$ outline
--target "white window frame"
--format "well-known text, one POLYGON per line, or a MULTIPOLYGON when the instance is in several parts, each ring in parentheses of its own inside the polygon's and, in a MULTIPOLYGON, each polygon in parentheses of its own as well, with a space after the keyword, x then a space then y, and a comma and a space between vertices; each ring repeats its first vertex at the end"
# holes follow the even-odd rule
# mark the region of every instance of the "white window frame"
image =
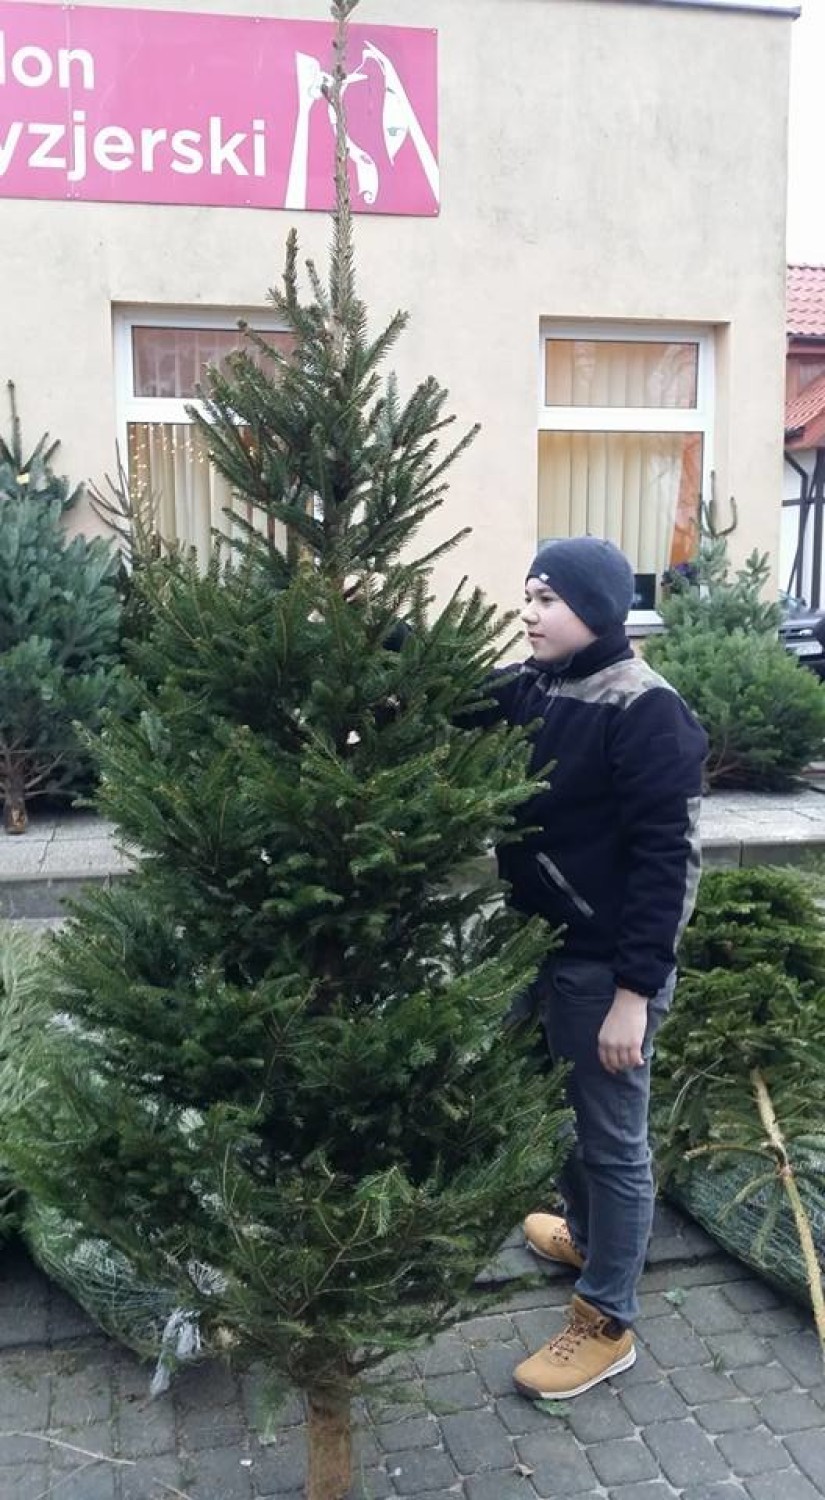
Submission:
MULTIPOLYGON (((712 494, 713 450, 715 406, 715 341, 713 329, 706 325, 675 324, 662 322, 560 321, 544 319, 539 344, 538 431, 581 432, 702 433, 701 503, 712 494), (556 340, 656 343, 690 343, 697 346, 697 376, 696 405, 690 408, 640 407, 551 406, 546 403, 546 344, 556 340)), ((628 617, 632 626, 662 625, 658 611, 635 610, 628 617)))
POLYGON ((222 309, 172 306, 117 305, 113 310, 113 348, 117 435, 122 461, 128 462, 127 430, 130 423, 192 424, 187 405, 203 411, 203 404, 193 397, 170 398, 156 397, 139 397, 134 394, 134 368, 132 330, 136 327, 148 327, 237 331, 238 320, 244 320, 258 332, 285 331, 283 321, 272 310, 255 307, 243 307, 222 309))

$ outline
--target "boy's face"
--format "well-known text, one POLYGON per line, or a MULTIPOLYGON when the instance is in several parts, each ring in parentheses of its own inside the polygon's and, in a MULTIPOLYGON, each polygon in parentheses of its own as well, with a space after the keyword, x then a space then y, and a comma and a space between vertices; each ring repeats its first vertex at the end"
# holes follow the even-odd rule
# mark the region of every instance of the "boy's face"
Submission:
POLYGON ((534 577, 527 580, 525 591, 525 605, 521 614, 531 651, 537 661, 550 663, 564 660, 594 642, 597 638, 595 634, 554 591, 551 586, 534 577))

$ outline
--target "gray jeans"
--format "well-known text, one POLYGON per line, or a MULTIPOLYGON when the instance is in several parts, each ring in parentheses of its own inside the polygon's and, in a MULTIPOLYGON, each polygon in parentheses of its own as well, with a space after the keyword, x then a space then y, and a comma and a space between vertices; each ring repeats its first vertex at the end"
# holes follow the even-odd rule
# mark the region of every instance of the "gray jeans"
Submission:
POLYGON ((598 1056, 597 1036, 615 996, 615 980, 608 964, 550 955, 530 990, 533 1011, 541 1020, 551 1058, 572 1063, 567 1096, 576 1116, 575 1144, 558 1179, 570 1234, 586 1261, 575 1287, 579 1295, 623 1324, 630 1325, 638 1315, 637 1284, 642 1272, 653 1220, 654 1188, 648 1132, 652 1040, 670 1005, 675 984, 675 972, 648 1006, 648 1024, 643 1050, 645 1066, 612 1074, 603 1068, 598 1056))

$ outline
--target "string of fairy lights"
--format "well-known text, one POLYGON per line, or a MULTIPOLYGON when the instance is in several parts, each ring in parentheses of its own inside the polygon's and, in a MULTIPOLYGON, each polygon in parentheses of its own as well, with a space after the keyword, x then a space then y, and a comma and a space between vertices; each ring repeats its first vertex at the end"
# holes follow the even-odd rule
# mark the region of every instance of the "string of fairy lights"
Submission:
MULTIPOLYGON (((205 559, 211 548, 213 529, 223 533, 232 527, 225 512, 234 511, 264 535, 272 531, 270 520, 247 502, 238 503, 230 484, 210 463, 203 437, 190 423, 128 423, 127 429, 129 473, 139 492, 156 494, 158 501, 157 525, 161 535, 193 547, 205 559)), ((276 524, 276 533, 283 529, 276 524)))

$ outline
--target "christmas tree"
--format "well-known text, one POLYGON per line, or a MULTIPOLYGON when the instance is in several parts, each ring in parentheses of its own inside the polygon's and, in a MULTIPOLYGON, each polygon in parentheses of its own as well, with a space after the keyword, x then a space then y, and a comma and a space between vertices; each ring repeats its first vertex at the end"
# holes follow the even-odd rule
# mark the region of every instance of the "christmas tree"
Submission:
POLYGON ((75 726, 98 729, 102 710, 118 691, 119 675, 116 665, 120 610, 116 587, 116 559, 110 546, 100 539, 67 538, 63 519, 82 493, 53 472, 51 462, 58 445, 43 437, 29 457, 25 456, 13 385, 8 383, 12 421, 10 444, 0 438, 0 788, 4 802, 4 824, 7 832, 22 833, 27 825, 26 798, 78 790, 88 783, 92 765, 75 726))
POLYGON ((821 753, 825 734, 825 700, 817 680, 789 655, 777 638, 781 609, 763 598, 770 572, 767 556, 753 552, 732 578, 725 532, 717 531, 708 512, 696 565, 691 565, 695 583, 675 570, 667 577, 671 593, 661 607, 667 631, 647 642, 645 659, 677 689, 705 728, 711 745, 704 773, 710 787, 751 788, 771 791, 792 787, 804 767, 821 753))
POLYGON ((505 1015, 550 943, 543 924, 523 924, 499 905, 479 857, 513 829, 513 809, 531 794, 525 737, 502 726, 464 727, 485 718, 489 673, 502 652, 495 614, 477 594, 458 591, 439 612, 426 597, 432 556, 409 558, 414 533, 443 498, 445 472, 468 438, 443 453, 446 392, 427 379, 405 403, 378 371, 405 322, 400 315, 374 340, 355 290, 341 97, 346 0, 339 0, 335 106, 338 123, 338 200, 329 288, 310 267, 311 301, 300 301, 294 239, 274 305, 296 341, 288 356, 251 341, 223 373, 211 373, 206 427, 214 461, 257 514, 228 564, 220 550, 203 575, 180 559, 154 595, 155 625, 137 653, 143 697, 135 719, 109 722, 102 744, 102 807, 147 854, 133 880, 87 898, 58 942, 54 1035, 45 1035, 39 1064, 48 1110, 33 1095, 6 1121, 7 1155, 25 1185, 125 1253, 142 1277, 177 1284, 182 1305, 199 1308, 205 1344, 259 1360, 308 1398, 310 1500, 337 1500, 349 1490, 350 1402, 359 1378, 390 1353, 446 1326, 477 1301, 473 1280, 520 1216, 538 1202, 559 1163, 560 1083, 537 1066, 525 1028, 504 1026, 505 1015), (208 1296, 197 1267, 214 1271, 208 1296))

